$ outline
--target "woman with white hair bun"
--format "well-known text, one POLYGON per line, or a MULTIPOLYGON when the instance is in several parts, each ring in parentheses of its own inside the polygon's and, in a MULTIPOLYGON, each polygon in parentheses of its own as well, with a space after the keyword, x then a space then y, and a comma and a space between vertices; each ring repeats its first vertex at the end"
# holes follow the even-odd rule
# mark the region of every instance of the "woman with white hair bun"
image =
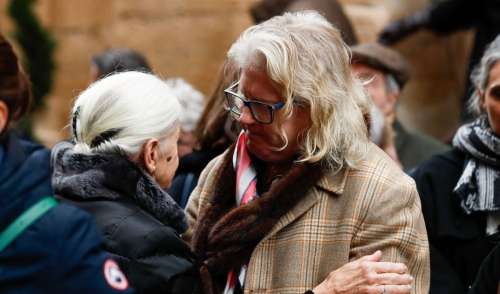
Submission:
POLYGON ((349 47, 343 42, 340 32, 315 11, 285 14, 246 29, 228 51, 228 61, 238 74, 227 89, 225 107, 232 118, 238 122, 242 130, 235 144, 207 165, 190 197, 186 210, 190 229, 184 236, 188 240, 201 265, 200 276, 205 293, 305 293, 325 294, 348 293, 427 293, 429 285, 429 253, 426 231, 414 182, 381 150, 369 141, 364 115, 368 102, 361 84, 351 73, 349 47))
POLYGON ((54 169, 52 181, 56 195, 65 201, 69 202, 93 214, 103 234, 105 249, 113 254, 128 277, 131 284, 139 293, 191 293, 196 285, 196 275, 191 274, 193 263, 189 249, 179 237, 187 228, 185 216, 181 209, 163 189, 169 186, 178 165, 177 142, 179 135, 179 118, 180 106, 167 84, 153 75, 139 72, 126 72, 112 75, 97 81, 79 95, 73 106, 71 124, 73 141, 59 143, 52 151, 52 164, 54 169))

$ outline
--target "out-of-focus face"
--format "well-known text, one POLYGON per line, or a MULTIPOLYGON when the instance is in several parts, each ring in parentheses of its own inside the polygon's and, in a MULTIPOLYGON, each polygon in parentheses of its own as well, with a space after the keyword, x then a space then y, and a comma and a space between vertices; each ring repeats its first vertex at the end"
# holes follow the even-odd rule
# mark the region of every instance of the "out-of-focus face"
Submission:
POLYGON ((2 134, 4 130, 5 130, 7 126, 8 114, 8 108, 6 103, 0 100, 0 134, 2 134))
POLYGON ((197 145, 197 141, 196 137, 193 132, 189 132, 181 130, 180 135, 178 142, 178 154, 179 158, 180 158, 193 152, 193 150, 196 146, 197 145))
POLYGON ((397 97, 393 94, 388 93, 386 87, 385 76, 383 72, 361 63, 354 63, 351 67, 354 74, 363 81, 371 81, 363 85, 374 103, 384 114, 387 117, 394 114, 397 100, 397 97))
POLYGON ((177 169, 179 164, 179 160, 177 144, 179 138, 180 130, 179 128, 175 133, 166 138, 161 141, 158 161, 156 164, 156 169, 153 175, 157 183, 163 188, 168 188, 170 185, 177 169))
MULTIPOLYGON (((247 145, 249 152, 264 162, 275 163, 286 162, 291 161, 298 156, 302 135, 311 127, 309 107, 294 105, 293 112, 290 118, 286 119, 281 126, 288 139, 288 146, 282 151, 275 150, 284 146, 284 142, 280 135, 280 128, 277 122, 277 117, 282 110, 276 110, 274 120, 271 124, 261 124, 254 119, 248 107, 243 107, 242 113, 239 122, 247 137, 247 145)), ((271 104, 275 104, 283 101, 279 85, 274 82, 270 79, 265 71, 249 68, 245 68, 242 73, 239 86, 239 91, 249 100, 259 101, 271 104)))
POLYGON ((490 70, 488 83, 484 93, 481 96, 481 105, 487 114, 490 125, 493 131, 496 135, 500 136, 500 62, 497 62, 490 70))

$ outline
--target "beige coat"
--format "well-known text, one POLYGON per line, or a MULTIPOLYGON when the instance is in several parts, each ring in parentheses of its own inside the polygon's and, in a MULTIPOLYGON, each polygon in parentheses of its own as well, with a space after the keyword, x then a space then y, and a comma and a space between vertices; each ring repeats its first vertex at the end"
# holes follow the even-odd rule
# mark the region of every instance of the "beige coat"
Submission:
MULTIPOLYGON (((295 207, 281 218, 272 230, 255 248, 249 261, 245 284, 245 293, 300 293, 313 288, 324 280, 328 273, 352 260, 380 249, 383 253, 383 261, 405 262, 415 280, 412 293, 428 293, 430 268, 428 241, 419 198, 414 182, 399 169, 384 152, 371 143, 366 158, 356 170, 347 168, 335 174, 328 174, 321 179, 295 207)), ((213 183, 219 170, 221 157, 217 157, 205 168, 186 208, 190 228, 196 223, 200 210, 204 209, 213 191, 213 183)), ((185 234, 188 241, 191 232, 185 234)))

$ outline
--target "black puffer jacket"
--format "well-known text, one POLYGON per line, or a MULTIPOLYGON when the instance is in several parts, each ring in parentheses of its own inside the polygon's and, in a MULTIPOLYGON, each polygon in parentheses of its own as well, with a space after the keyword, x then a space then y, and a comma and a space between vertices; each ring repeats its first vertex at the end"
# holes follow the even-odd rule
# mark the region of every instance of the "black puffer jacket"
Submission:
POLYGON ((123 156, 110 154, 90 155, 79 154, 72 151, 72 144, 64 142, 57 145, 52 151, 53 177, 52 182, 56 195, 94 215, 98 226, 102 231, 105 247, 119 262, 134 288, 141 293, 192 293, 197 291, 197 270, 194 269, 192 256, 188 246, 178 236, 187 229, 184 213, 171 197, 158 186, 155 181, 136 165, 123 156))

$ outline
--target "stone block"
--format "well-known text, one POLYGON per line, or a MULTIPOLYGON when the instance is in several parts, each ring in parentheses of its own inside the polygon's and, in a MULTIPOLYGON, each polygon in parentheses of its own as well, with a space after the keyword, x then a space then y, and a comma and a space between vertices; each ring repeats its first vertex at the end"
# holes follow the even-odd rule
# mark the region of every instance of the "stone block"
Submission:
POLYGON ((83 1, 79 0, 45 0, 50 2, 51 6, 50 17, 50 24, 54 29, 65 30, 73 30, 80 31, 91 30, 96 28, 110 25, 113 20, 113 7, 114 1, 87 0, 83 1))

